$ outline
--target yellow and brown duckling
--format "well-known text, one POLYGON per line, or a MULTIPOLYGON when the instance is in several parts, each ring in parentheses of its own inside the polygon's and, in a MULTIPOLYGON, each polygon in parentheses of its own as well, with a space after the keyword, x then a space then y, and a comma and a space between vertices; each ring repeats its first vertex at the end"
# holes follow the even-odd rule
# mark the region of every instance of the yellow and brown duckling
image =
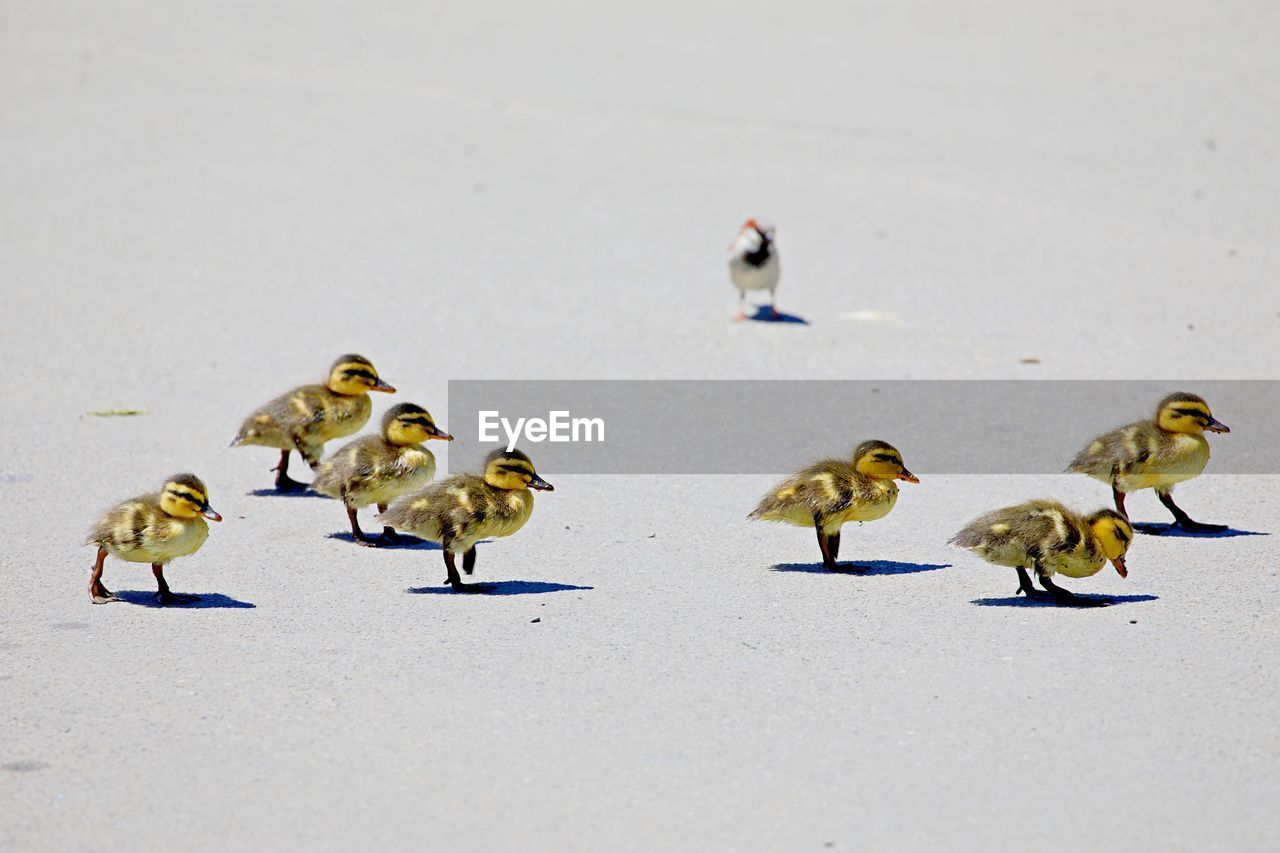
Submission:
POLYGON ((296 449, 313 470, 320 464, 324 443, 357 433, 368 421, 372 408, 368 395, 370 391, 394 393, 395 389, 380 378, 372 363, 361 355, 347 354, 334 361, 325 384, 301 386, 266 403, 245 420, 231 446, 257 445, 281 449, 275 484, 280 491, 299 491, 307 486, 290 478, 287 473, 290 453, 296 449))
POLYGON ((168 479, 160 492, 141 496, 120 503, 104 513, 89 534, 85 544, 97 546, 98 552, 89 585, 89 593, 93 603, 100 605, 117 599, 102 583, 105 557, 110 554, 128 562, 150 563, 158 585, 157 600, 164 604, 186 604, 199 600, 198 596, 176 594, 170 591, 163 574, 164 565, 174 559, 195 553, 205 542, 209 531, 205 519, 221 522, 221 516, 209 506, 207 488, 199 478, 191 474, 178 474, 168 479))
MULTIPOLYGON (((436 457, 421 443, 433 439, 451 441, 453 437, 439 429, 426 409, 409 402, 391 408, 383 415, 380 434, 361 437, 346 444, 318 468, 311 489, 344 501, 354 540, 361 545, 371 546, 377 544, 362 532, 357 517, 357 509, 374 504, 384 513, 392 501, 401 495, 424 486, 433 479, 436 469, 436 457)), ((394 544, 400 540, 392 526, 385 526, 381 538, 383 544, 394 544)))
POLYGON ((448 583, 458 592, 490 592, 494 586, 463 583, 455 565, 455 555, 462 554, 464 573, 473 574, 476 558, 475 545, 480 539, 510 536, 522 528, 531 516, 534 500, 531 490, 552 491, 553 486, 538 475, 531 460, 521 451, 500 449, 488 455, 482 475, 464 473, 453 476, 400 499, 381 515, 383 522, 396 529, 442 545, 448 583))
POLYGON ((1091 577, 1099 572, 1109 559, 1121 577, 1127 577, 1125 556, 1133 537, 1132 527, 1122 515, 1110 509, 1101 509, 1086 516, 1074 512, 1057 501, 1040 499, 992 511, 973 520, 948 541, 950 545, 969 550, 992 564, 1016 568, 1019 578, 1018 593, 1024 593, 1030 598, 1052 597, 1058 603, 1073 606, 1106 606, 1111 601, 1097 598, 1081 598, 1051 581, 1054 573, 1074 578, 1091 577), (1027 572, 1034 570, 1045 592, 1035 589, 1027 572))
POLYGON ((748 517, 752 519, 782 522, 815 529, 824 567, 830 571, 857 570, 857 565, 842 566, 837 561, 840 546, 841 526, 848 521, 862 522, 882 518, 894 508, 898 493, 895 479, 918 484, 918 479, 905 466, 898 450, 886 442, 870 439, 857 446, 850 461, 828 460, 814 464, 789 477, 770 491, 748 517))
POLYGON ((1127 518, 1124 502, 1127 493, 1153 487, 1161 501, 1175 517, 1174 527, 1188 532, 1211 533, 1227 530, 1226 525, 1208 524, 1194 521, 1173 500, 1172 491, 1175 484, 1198 476, 1204 469, 1210 457, 1210 448, 1204 432, 1227 433, 1229 428, 1214 418, 1205 400, 1198 395, 1178 391, 1160 401, 1154 418, 1135 422, 1096 437, 1070 463, 1067 471, 1087 474, 1112 486, 1116 509, 1127 518))

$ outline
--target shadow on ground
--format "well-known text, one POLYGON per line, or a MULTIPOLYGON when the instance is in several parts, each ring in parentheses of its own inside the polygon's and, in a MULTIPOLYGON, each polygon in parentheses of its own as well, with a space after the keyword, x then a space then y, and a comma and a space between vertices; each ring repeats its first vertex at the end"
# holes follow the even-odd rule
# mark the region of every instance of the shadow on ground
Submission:
MULTIPOLYGON (((513 580, 509 581, 492 582, 495 589, 485 594, 492 596, 522 595, 550 593, 568 591, 581 591, 592 590, 594 587, 547 582, 525 581, 513 580)), ((418 587, 406 589, 406 593, 432 595, 462 595, 462 593, 456 593, 449 585, 434 587, 418 587)))
POLYGON ((261 488, 252 490, 246 494, 250 496, 262 497, 297 498, 320 498, 328 500, 333 500, 326 495, 307 489, 296 491, 281 491, 274 488, 261 488))
POLYGON ((1134 523, 1133 528, 1139 532, 1150 535, 1187 538, 1200 538, 1209 539, 1230 538, 1242 536, 1260 536, 1271 535, 1267 532, 1238 530, 1233 528, 1217 532, 1195 532, 1183 530, 1168 523, 1134 523))
MULTIPOLYGON (((376 544, 372 550, 418 550, 439 551, 443 549, 440 544, 403 535, 399 541, 393 544, 382 544, 380 531, 366 533, 376 544)), ((350 530, 325 534, 328 539, 355 544, 354 538, 350 530)))
MULTIPOLYGON (((1015 595, 1010 597, 998 598, 984 598, 974 599, 971 603, 979 606, 998 607, 1042 607, 1086 610, 1091 608, 1079 608, 1057 603, 1053 599, 1039 598, 1030 598, 1020 595, 1015 595)), ((1076 597, 1085 600, 1100 600, 1107 601, 1114 605, 1152 601, 1159 600, 1158 596, 1146 594, 1108 596, 1104 595, 1082 595, 1077 592, 1076 597)))
POLYGON ((187 604, 162 604, 157 600, 155 591, 129 590, 115 590, 114 594, 120 601, 131 604, 155 608, 184 609, 247 609, 256 608, 256 605, 250 602, 241 601, 219 593, 200 593, 200 600, 187 604))
POLYGON ((859 576, 911 574, 938 570, 951 567, 951 564, 930 564, 881 560, 858 561, 852 566, 844 567, 842 571, 836 572, 827 570, 821 562, 809 563, 786 563, 774 565, 771 570, 778 572, 791 572, 825 574, 845 574, 859 576))
POLYGON ((799 316, 770 310, 767 306, 758 306, 754 314, 746 319, 753 322, 784 324, 792 324, 809 325, 809 321, 799 316))

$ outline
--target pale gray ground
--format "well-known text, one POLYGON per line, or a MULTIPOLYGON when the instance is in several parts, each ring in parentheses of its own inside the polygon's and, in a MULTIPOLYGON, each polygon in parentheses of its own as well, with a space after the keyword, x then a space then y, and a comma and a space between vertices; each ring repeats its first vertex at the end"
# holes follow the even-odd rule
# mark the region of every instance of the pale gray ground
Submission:
MULTIPOLYGON (((272 451, 224 449, 242 416, 292 383, 319 380, 333 355, 356 349, 448 429, 447 378, 1037 378, 1277 378, 1279 15, 1273 3, 742 3, 546 4, 84 3, 0 2, 0 464, 4 581, 0 653, 0 847, 22 850, 447 845, 452 849, 940 849, 1264 849, 1280 844, 1273 816, 1280 764, 1276 538, 1138 539, 1125 582, 1109 569, 1074 590, 1152 597, 1093 612, 1019 606, 1012 573, 947 550, 943 541, 976 511, 1039 494, 1100 505, 1106 489, 1083 478, 924 477, 887 520, 846 530, 846 556, 900 563, 863 579, 772 568, 816 561, 811 533, 743 520, 770 477, 556 477, 525 532, 481 549, 479 577, 587 588, 473 599, 405 592, 443 580, 436 550, 365 551, 325 535, 345 527, 334 502, 248 495, 268 482, 272 451), (226 519, 199 554, 169 569, 174 588, 249 607, 159 610, 126 603, 91 607, 84 589, 92 554, 76 545, 98 510, 185 468, 202 475, 226 519), (784 260, 780 307, 813 325, 730 324, 735 301, 719 255, 747 214, 776 221, 784 260), (88 410, 145 408, 144 418, 97 419, 88 410)), ((1218 476, 1185 486, 1184 505, 1197 517, 1274 534, 1280 477, 1218 476)), ((150 591, 149 571, 112 561, 105 578, 112 589, 150 591)), ((761 411, 760 453, 785 440, 791 412, 761 411)), ((1165 520, 1147 494, 1131 501, 1136 516, 1165 520)))

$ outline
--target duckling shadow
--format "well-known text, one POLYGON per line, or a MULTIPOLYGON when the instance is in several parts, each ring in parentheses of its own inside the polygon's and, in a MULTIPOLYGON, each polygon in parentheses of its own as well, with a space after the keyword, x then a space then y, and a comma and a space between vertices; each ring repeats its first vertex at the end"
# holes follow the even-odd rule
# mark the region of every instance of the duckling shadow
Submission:
POLYGON ((319 498, 331 500, 328 496, 310 489, 306 489, 295 491, 282 491, 272 488, 260 488, 249 491, 246 495, 258 497, 269 497, 288 498, 292 499, 299 498, 319 498))
MULTIPOLYGON (((988 607, 1039 607, 1073 609, 1088 609, 1086 608, 1072 608, 1068 605, 1060 604, 1052 599, 1038 598, 1028 598, 1021 595, 1015 595, 1010 597, 994 598, 982 598, 971 600, 973 605, 988 607)), ((1104 595, 1084 595, 1076 594, 1077 598, 1088 600, 1105 600, 1114 605, 1152 601, 1158 600, 1159 596, 1144 594, 1110 596, 1104 595)))
POLYGON ((1223 531, 1209 532, 1199 532, 1183 530, 1168 523, 1133 523, 1133 528, 1143 534, 1181 538, 1213 539, 1232 538, 1242 536, 1261 536, 1270 535, 1270 532, 1250 531, 1229 528, 1223 531))
POLYGON ((765 323, 810 325, 809 321, 799 316, 771 310, 765 306, 758 306, 755 313, 746 319, 750 321, 765 323))
MULTIPOLYGON (((490 596, 502 596, 540 594, 570 591, 584 591, 593 590, 593 587, 549 582, 511 580, 493 583, 494 589, 486 594, 490 596)), ((437 587, 413 587, 406 589, 406 593, 426 595, 460 595, 448 586, 437 587)))
MULTIPOLYGON (((416 550, 439 551, 443 549, 439 543, 404 536, 398 541, 392 544, 381 544, 380 539, 381 533, 373 533, 368 535, 377 543, 375 550, 416 550)), ((326 534, 326 538, 333 540, 355 544, 354 538, 350 530, 340 532, 333 532, 326 534)))
POLYGON ((152 608, 179 609, 253 609, 257 607, 254 603, 238 600, 219 593, 201 593, 199 600, 184 605, 170 604, 166 605, 159 602, 154 591, 132 590, 118 590, 113 593, 121 602, 152 608))
POLYGON ((855 565, 863 568, 849 568, 836 572, 826 569, 822 563, 786 563, 774 565, 771 571, 825 574, 845 574, 859 576, 912 574, 950 568, 952 564, 931 564, 881 560, 856 561, 855 565))

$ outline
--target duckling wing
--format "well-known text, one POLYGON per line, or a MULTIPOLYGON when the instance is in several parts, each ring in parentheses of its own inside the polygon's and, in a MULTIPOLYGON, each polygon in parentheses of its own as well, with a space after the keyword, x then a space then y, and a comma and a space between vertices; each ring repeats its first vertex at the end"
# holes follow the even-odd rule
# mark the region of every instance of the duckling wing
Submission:
POLYGON ((344 445, 318 467, 311 489, 335 498, 377 475, 389 457, 394 457, 394 451, 381 436, 363 436, 344 445))
POLYGON ((207 537, 207 526, 199 519, 175 519, 161 509, 159 494, 148 494, 122 502, 106 512, 95 525, 88 536, 86 544, 96 545, 125 560, 136 562, 163 562, 178 556, 184 556, 197 550, 207 537))
POLYGON ((1110 484, 1139 477, 1145 473, 1178 466, 1186 456, 1208 445, 1201 440, 1171 434, 1160 429, 1154 421, 1146 420, 1132 423, 1098 436, 1074 458, 1068 468, 1069 472, 1085 473, 1110 484))
POLYGON ((321 392, 328 392, 324 386, 312 385, 297 388, 269 401, 246 418, 232 445, 260 445, 291 449, 295 447, 295 434, 322 418, 325 410, 321 402, 321 392))
POLYGON ((1033 500, 1025 503, 992 511, 976 518, 950 539, 948 544, 968 550, 995 564, 1027 567, 1034 561, 1076 551, 1087 539, 1084 522, 1078 515, 1056 501, 1048 500, 1033 500))
POLYGON ((761 520, 776 521, 804 526, 812 526, 815 518, 827 519, 844 516, 855 509, 877 507, 896 496, 896 488, 878 488, 874 482, 857 472, 851 464, 835 460, 828 460, 808 467, 786 479, 763 497, 749 518, 761 520))

